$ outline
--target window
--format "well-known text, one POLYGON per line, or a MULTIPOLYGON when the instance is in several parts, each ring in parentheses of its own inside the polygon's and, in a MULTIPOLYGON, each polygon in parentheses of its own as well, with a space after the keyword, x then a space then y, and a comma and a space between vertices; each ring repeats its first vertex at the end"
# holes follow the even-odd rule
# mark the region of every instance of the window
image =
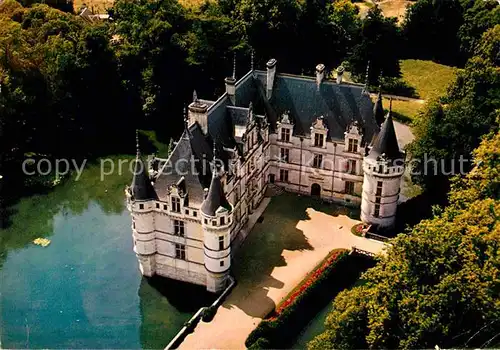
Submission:
POLYGON ((382 194, 382 189, 383 183, 382 181, 378 181, 377 183, 376 196, 381 196, 382 194))
POLYGON ((220 261, 220 267, 223 267, 224 265, 224 261, 220 261))
POLYGON ((348 152, 351 152, 356 153, 358 150, 358 140, 353 139, 349 139, 348 142, 348 152))
POLYGON ((184 237, 185 230, 184 229, 184 222, 179 220, 174 220, 174 235, 182 237, 184 237))
POLYGON ((159 209, 160 208, 160 204, 158 203, 156 203, 156 208, 159 209))
POLYGON ((172 197, 171 201, 172 203, 172 212, 175 212, 180 213, 180 199, 175 197, 172 197))
POLYGON ((175 244, 176 258, 177 259, 186 260, 186 252, 185 245, 179 244, 175 244))
POLYGON ((281 148, 280 151, 280 157, 281 161, 289 163, 289 149, 283 148, 281 148))
POLYGON ((324 135, 322 134, 317 134, 316 132, 315 136, 314 145, 316 147, 323 147, 324 141, 324 135))
POLYGON ((204 219, 204 224, 208 224, 208 220, 206 219, 204 219))
POLYGON ((378 218, 380 214, 380 204, 375 204, 374 213, 374 217, 378 218))
POLYGON ((197 211, 193 211, 193 216, 196 217, 197 217, 197 211))
POLYGON ((345 181, 345 193, 350 195, 354 194, 354 182, 350 181, 345 181))
POLYGON ((283 182, 288 182, 288 170, 280 169, 280 181, 283 182))
POLYGON ((217 225, 217 221, 213 220, 212 222, 212 226, 216 226, 217 225))
POLYGON ((222 217, 220 219, 220 223, 221 227, 223 225, 225 225, 225 219, 226 218, 222 217))
POLYGON ((290 129, 286 128, 282 128, 281 131, 281 141, 286 142, 290 142, 290 129))
POLYGON ((313 167, 316 168, 322 168, 322 155, 320 154, 318 155, 314 155, 313 163, 313 167))
POLYGON ((219 250, 223 250, 225 249, 224 246, 224 236, 219 236, 219 250))
POLYGON ((376 197, 375 199, 375 203, 380 204, 381 202, 381 197, 376 197))
POLYGON ((167 210, 167 206, 168 205, 164 204, 163 209, 166 210, 167 210))
POLYGON ((140 210, 144 209, 144 204, 139 204, 139 209, 142 209, 140 210))
POLYGON ((348 162, 348 172, 351 174, 356 174, 356 166, 357 168, 356 160, 349 159, 348 162))
POLYGON ((186 209, 185 212, 186 215, 189 215, 189 210, 186 209))

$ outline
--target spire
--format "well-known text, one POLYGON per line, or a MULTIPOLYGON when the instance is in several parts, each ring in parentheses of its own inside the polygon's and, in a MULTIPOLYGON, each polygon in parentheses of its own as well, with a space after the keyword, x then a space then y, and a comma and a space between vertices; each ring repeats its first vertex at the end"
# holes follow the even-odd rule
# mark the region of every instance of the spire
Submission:
POLYGON ((363 90, 364 93, 368 93, 369 77, 370 64, 370 60, 368 60, 366 70, 365 80, 363 90))
POLYGON ((130 188, 133 196, 134 200, 148 200, 157 198, 157 197, 147 173, 146 166, 142 159, 140 154, 139 139, 139 134, 137 129, 136 131, 136 145, 137 151, 136 157, 132 183, 130 188))
POLYGON ((381 86, 379 86, 379 90, 376 101, 373 108, 373 114, 376 122, 378 126, 381 126, 384 121, 384 113, 382 96, 381 91, 381 86))
POLYGON ((198 99, 196 90, 193 90, 193 102, 196 103, 198 102, 198 99))
POLYGON ((235 79, 236 79, 236 51, 233 56, 233 69, 232 78, 235 79))
POLYGON ((186 105, 184 105, 183 112, 183 117, 184 125, 186 132, 189 132, 189 127, 188 129, 189 123, 189 118, 188 118, 186 105))
POLYGON ((216 145, 214 141, 213 150, 213 159, 214 167, 213 174, 209 190, 207 195, 205 199, 202 204, 201 209, 202 213, 209 216, 215 216, 217 210, 221 207, 225 208, 226 210, 230 211, 233 209, 227 200, 224 193, 222 184, 220 180, 220 177, 215 167, 217 162, 216 149, 216 145))
POLYGON ((379 156, 384 155, 387 159, 392 160, 399 159, 403 157, 403 155, 399 148, 399 147, 392 118, 392 100, 391 98, 390 103, 389 111, 385 120, 378 135, 373 144, 373 146, 369 153, 369 158, 377 159, 379 156))
POLYGON ((254 71, 254 51, 252 47, 251 52, 251 71, 254 71))

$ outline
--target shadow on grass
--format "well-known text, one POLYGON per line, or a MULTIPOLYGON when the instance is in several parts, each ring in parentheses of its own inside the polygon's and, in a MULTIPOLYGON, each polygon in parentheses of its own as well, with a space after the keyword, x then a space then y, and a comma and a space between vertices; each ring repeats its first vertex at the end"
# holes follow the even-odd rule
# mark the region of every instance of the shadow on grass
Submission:
POLYGON ((297 229, 297 224, 301 221, 311 220, 306 210, 310 208, 332 216, 345 215, 352 217, 359 217, 359 211, 337 205, 325 203, 318 199, 287 193, 273 198, 263 214, 263 219, 261 223, 257 223, 234 258, 232 264, 232 269, 239 286, 233 291, 231 300, 235 301, 236 306, 252 317, 260 317, 266 314, 275 307, 274 301, 267 296, 270 288, 280 289, 284 286, 283 282, 270 276, 275 268, 286 266, 286 262, 283 257, 283 250, 296 251, 313 250, 302 230, 297 229))

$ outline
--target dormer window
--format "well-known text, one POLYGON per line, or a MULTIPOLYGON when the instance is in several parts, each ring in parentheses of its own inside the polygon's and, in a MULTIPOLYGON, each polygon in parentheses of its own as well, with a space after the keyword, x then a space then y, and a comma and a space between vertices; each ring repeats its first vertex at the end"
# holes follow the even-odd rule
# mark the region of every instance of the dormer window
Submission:
POLYGON ((348 152, 357 153, 358 151, 358 140, 356 139, 349 139, 348 142, 348 152))
POLYGON ((180 198, 174 197, 172 197, 171 200, 172 205, 171 210, 173 212, 180 213, 181 209, 180 208, 180 198))
POLYGON ((324 136, 325 135, 316 133, 314 136, 314 146, 317 147, 324 147, 324 136))
POLYGON ((290 129, 286 128, 282 128, 281 131, 281 141, 284 142, 290 142, 290 129))

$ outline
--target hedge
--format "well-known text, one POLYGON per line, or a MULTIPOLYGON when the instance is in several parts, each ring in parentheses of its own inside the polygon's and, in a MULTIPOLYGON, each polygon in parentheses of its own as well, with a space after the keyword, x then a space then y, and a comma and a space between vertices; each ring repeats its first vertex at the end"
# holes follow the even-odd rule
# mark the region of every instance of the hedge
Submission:
POLYGON ((331 254, 289 294, 270 316, 270 318, 263 320, 250 334, 246 340, 245 345, 249 349, 289 348, 294 344, 295 338, 317 313, 331 301, 337 293, 353 284, 358 278, 362 271, 374 264, 371 258, 349 255, 347 251, 336 251, 331 254), (335 256, 335 260, 330 262, 324 269, 324 263, 335 256))

